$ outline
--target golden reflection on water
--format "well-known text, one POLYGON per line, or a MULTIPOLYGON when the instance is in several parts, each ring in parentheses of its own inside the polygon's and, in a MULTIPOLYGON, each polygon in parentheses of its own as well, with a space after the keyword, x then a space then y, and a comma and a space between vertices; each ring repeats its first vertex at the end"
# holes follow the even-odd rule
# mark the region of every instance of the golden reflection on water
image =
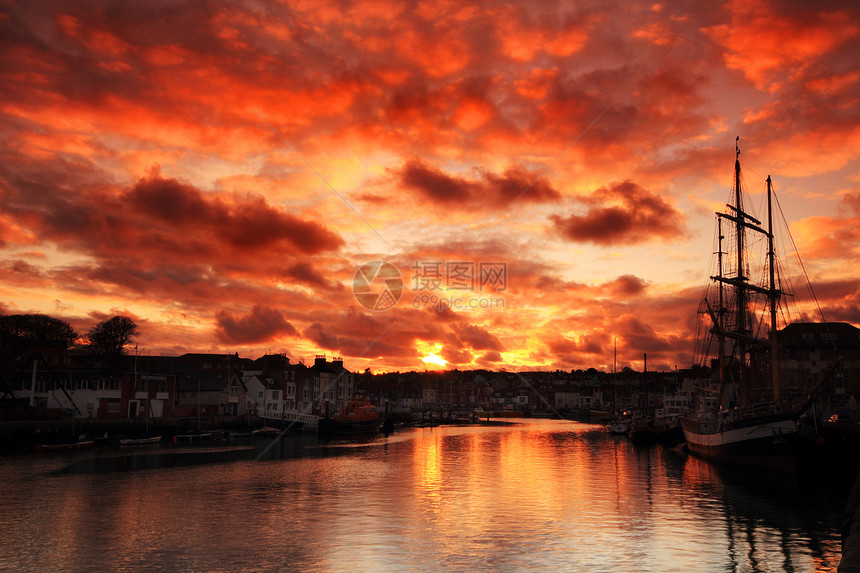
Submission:
POLYGON ((0 552, 0 570, 90 570, 147 568, 183 571, 461 571, 465 570, 692 571, 834 571, 839 559, 838 531, 803 508, 790 486, 765 477, 763 486, 745 474, 724 470, 682 453, 658 447, 635 448, 625 438, 609 436, 593 425, 528 419, 513 427, 443 427, 405 430, 390 437, 363 441, 319 442, 309 437, 288 437, 278 455, 263 462, 209 460, 199 465, 163 467, 164 460, 151 459, 152 470, 141 461, 116 460, 117 471, 107 471, 113 460, 100 453, 53 459, 20 459, 0 470, 0 535, 21 539, 0 552))

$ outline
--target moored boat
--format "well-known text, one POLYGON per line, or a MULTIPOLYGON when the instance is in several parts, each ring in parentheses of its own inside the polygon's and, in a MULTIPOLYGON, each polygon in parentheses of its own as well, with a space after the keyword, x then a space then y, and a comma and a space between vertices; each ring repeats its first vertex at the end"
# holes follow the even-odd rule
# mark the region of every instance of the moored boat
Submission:
POLYGON ((521 410, 506 410, 496 411, 494 417, 501 418, 519 418, 526 417, 525 411, 521 410))
POLYGON ((157 436, 151 436, 135 438, 125 438, 119 440, 120 445, 143 445, 160 443, 163 437, 159 435, 157 436))
POLYGON ((282 433, 282 431, 276 428, 268 426, 263 426, 256 429, 251 432, 252 436, 269 436, 278 435, 282 433))
POLYGON ((611 434, 616 434, 621 435, 626 434, 629 430, 630 426, 628 420, 620 419, 616 419, 611 422, 605 426, 606 430, 611 434))
POLYGON ((256 434, 251 430, 233 430, 228 433, 228 438, 247 438, 252 437, 256 434))
POLYGON ((611 419, 611 415, 608 410, 602 409, 593 408, 587 410, 587 414, 589 419, 593 420, 602 421, 608 421, 611 419))
POLYGON ((90 449, 94 446, 95 440, 81 440, 76 442, 66 443, 58 443, 40 444, 34 447, 36 452, 62 452, 83 450, 90 449))
POLYGON ((185 441, 190 442, 199 441, 203 441, 211 439, 213 435, 212 433, 191 433, 187 434, 176 434, 173 439, 178 442, 179 441, 185 441))
POLYGON ((332 416, 334 433, 366 433, 379 431, 384 421, 368 398, 351 400, 342 410, 332 416))
POLYGON ((656 435, 653 423, 653 419, 649 417, 639 417, 639 418, 632 420, 628 431, 628 436, 632 442, 639 443, 650 443, 656 441, 656 435))

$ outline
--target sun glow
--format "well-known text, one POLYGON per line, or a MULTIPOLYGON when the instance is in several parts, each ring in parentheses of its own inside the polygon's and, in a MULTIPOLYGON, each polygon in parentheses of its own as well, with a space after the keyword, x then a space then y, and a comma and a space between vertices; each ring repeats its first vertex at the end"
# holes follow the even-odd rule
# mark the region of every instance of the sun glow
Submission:
POLYGON ((428 355, 421 359, 426 364, 431 364, 443 367, 447 364, 447 360, 443 359, 439 354, 442 348, 441 344, 436 344, 433 349, 428 351, 428 355))

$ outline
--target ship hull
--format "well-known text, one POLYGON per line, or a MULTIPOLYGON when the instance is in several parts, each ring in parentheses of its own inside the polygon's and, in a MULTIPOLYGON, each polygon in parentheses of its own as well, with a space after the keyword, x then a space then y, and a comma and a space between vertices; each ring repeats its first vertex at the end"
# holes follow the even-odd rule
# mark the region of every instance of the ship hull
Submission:
POLYGON ((689 451, 696 455, 713 460, 754 466, 771 467, 777 469, 793 469, 794 463, 793 440, 798 428, 798 422, 792 417, 773 417, 734 424, 718 430, 714 427, 714 423, 710 421, 704 423, 694 418, 681 417, 681 424, 689 451))

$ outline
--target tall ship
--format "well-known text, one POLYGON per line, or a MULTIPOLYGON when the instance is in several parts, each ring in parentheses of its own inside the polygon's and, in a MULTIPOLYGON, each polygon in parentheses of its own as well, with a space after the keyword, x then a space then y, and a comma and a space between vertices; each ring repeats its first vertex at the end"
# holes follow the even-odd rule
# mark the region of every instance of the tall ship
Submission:
POLYGON ((764 224, 748 212, 741 177, 740 150, 736 139, 736 155, 731 203, 725 212, 717 213, 715 265, 716 274, 710 277, 710 287, 699 308, 707 323, 703 345, 697 352, 703 360, 709 360, 716 377, 711 388, 702 388, 692 413, 679 417, 689 451, 707 458, 755 465, 794 466, 794 453, 801 416, 810 405, 814 393, 835 367, 836 362, 803 392, 784 393, 779 376, 778 318, 783 301, 794 296, 780 285, 790 282, 789 277, 781 277, 779 262, 775 252, 774 223, 774 195, 770 175, 766 180, 766 220, 764 224), (754 280, 751 270, 762 275, 754 280))

